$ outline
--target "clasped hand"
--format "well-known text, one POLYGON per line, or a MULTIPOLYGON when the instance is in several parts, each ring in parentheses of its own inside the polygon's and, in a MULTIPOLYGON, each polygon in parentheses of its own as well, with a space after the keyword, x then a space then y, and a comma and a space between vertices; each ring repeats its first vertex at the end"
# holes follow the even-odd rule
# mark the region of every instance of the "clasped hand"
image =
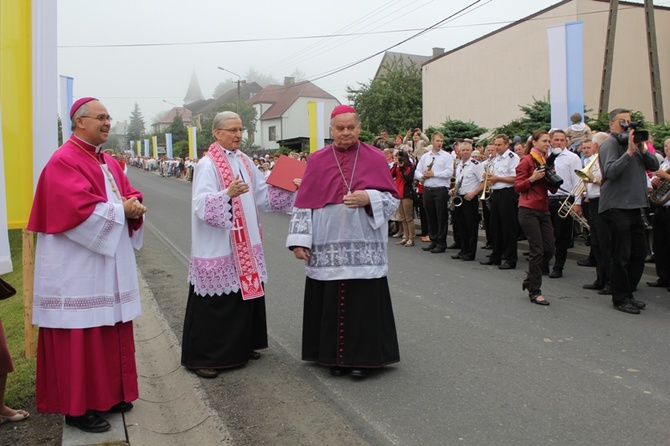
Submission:
POLYGON ((124 213, 127 219, 138 219, 142 217, 147 211, 147 207, 142 204, 135 196, 127 200, 124 196, 123 199, 123 203, 124 213))
POLYGON ((363 191, 355 191, 344 196, 343 200, 345 205, 350 208, 355 208, 364 207, 370 204, 370 200, 367 192, 363 191))

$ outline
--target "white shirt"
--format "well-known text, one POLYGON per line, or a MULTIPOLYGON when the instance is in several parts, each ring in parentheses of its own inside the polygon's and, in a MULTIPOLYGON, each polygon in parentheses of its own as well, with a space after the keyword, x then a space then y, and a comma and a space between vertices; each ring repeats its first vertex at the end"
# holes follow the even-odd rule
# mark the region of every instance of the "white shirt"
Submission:
MULTIPOLYGON (((555 194, 548 192, 549 197, 567 197, 573 189, 579 178, 574 171, 582 169, 582 163, 580 157, 566 148, 562 150, 560 154, 556 158, 554 164, 556 173, 563 179, 563 183, 555 194)), ((576 197, 575 201, 576 205, 581 203, 581 195, 580 197, 576 197)))
POLYGON ((431 169, 435 176, 426 178, 424 182, 424 187, 432 188, 435 187, 442 187, 449 188, 454 169, 454 163, 452 155, 444 150, 441 150, 436 153, 432 151, 426 153, 420 158, 415 171, 415 179, 420 181, 424 179, 423 175, 429 165, 434 159, 434 163, 431 169))
POLYGON ((474 191, 477 189, 483 180, 484 170, 483 164, 471 158, 467 162, 459 161, 456 171, 456 184, 461 181, 459 190, 456 192, 460 195, 465 195, 474 191))
MULTIPOLYGON (((586 184, 586 197, 590 199, 596 198, 600 198, 600 185, 595 182, 590 182, 586 184)), ((596 162, 591 170, 595 181, 602 179, 602 174, 599 167, 599 163, 596 162)), ((584 159, 585 166, 592 161, 595 155, 592 155, 584 159)))
MULTIPOLYGON (((516 177, 516 168, 520 161, 520 159, 517 154, 508 149, 501 155, 497 155, 492 161, 494 167, 494 171, 493 175, 500 177, 516 177)), ((491 185, 491 190, 498 190, 513 187, 514 183, 508 183, 499 181, 491 185)))

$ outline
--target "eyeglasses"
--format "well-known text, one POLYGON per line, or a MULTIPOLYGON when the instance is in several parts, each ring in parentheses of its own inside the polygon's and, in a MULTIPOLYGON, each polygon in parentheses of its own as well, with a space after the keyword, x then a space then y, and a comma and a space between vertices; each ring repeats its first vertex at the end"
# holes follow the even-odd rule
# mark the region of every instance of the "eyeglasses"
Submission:
POLYGON ((216 130, 222 130, 231 133, 231 134, 242 133, 247 129, 245 128, 220 128, 216 130))
POLYGON ((88 118, 95 119, 101 122, 109 121, 111 124, 112 120, 112 118, 110 115, 106 115, 102 114, 101 115, 93 116, 83 115, 79 116, 83 118, 88 118))

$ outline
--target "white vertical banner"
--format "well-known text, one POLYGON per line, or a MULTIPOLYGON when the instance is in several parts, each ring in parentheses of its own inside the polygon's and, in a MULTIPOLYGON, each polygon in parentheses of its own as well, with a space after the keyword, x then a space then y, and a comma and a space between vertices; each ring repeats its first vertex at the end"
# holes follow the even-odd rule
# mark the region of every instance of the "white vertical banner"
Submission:
POLYGON ((13 269, 8 237, 8 225, 6 203, 5 170, 4 165, 3 137, 2 136, 2 125, 1 106, 0 109, 0 200, 0 274, 5 274, 11 272, 13 269))
POLYGON ((326 126, 324 112, 325 102, 317 102, 316 108, 317 122, 317 144, 319 148, 325 147, 325 130, 326 126))
POLYGON ((166 144, 166 155, 168 159, 172 159, 173 157, 172 137, 172 133, 167 133, 165 134, 166 144))
POLYGON ((149 139, 145 139, 144 142, 144 156, 146 157, 150 157, 150 141, 149 139))
POLYGON ((32 108, 33 112, 32 123, 33 145, 32 155, 33 177, 33 190, 35 190, 40 174, 51 155, 58 147, 57 106, 58 79, 57 74, 57 12, 56 1, 32 0, 32 108))
POLYGON ((553 128, 565 129, 569 126, 568 101, 567 76, 567 52, 565 24, 558 25, 547 27, 549 58, 550 84, 551 126, 553 128))
POLYGON ((130 142, 129 140, 129 151, 132 152, 133 152, 134 145, 135 141, 131 140, 130 142))
POLYGON ((67 76, 59 75, 60 93, 60 109, 62 132, 61 130, 63 143, 70 138, 71 132, 71 122, 69 114, 73 104, 73 78, 67 76))

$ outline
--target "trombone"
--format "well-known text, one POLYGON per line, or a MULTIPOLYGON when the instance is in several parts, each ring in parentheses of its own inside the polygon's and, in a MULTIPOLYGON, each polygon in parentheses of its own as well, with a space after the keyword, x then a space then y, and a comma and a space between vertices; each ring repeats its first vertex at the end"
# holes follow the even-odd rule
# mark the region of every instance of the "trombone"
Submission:
POLYGON ((586 189, 586 183, 591 182, 589 174, 595 172, 599 169, 599 165, 596 165, 599 155, 597 153, 590 162, 582 169, 577 169, 574 171, 579 179, 575 184, 568 196, 561 205, 558 211, 558 216, 563 219, 566 219, 569 215, 582 226, 587 229, 590 229, 587 220, 583 217, 577 214, 574 210, 575 200, 571 201, 572 197, 576 198, 582 195, 586 189))
POLYGON ((491 193, 491 186, 488 181, 488 176, 494 173, 494 166, 492 162, 491 156, 490 156, 486 165, 484 169, 484 186, 481 194, 479 199, 483 201, 488 201, 490 197, 491 193))

